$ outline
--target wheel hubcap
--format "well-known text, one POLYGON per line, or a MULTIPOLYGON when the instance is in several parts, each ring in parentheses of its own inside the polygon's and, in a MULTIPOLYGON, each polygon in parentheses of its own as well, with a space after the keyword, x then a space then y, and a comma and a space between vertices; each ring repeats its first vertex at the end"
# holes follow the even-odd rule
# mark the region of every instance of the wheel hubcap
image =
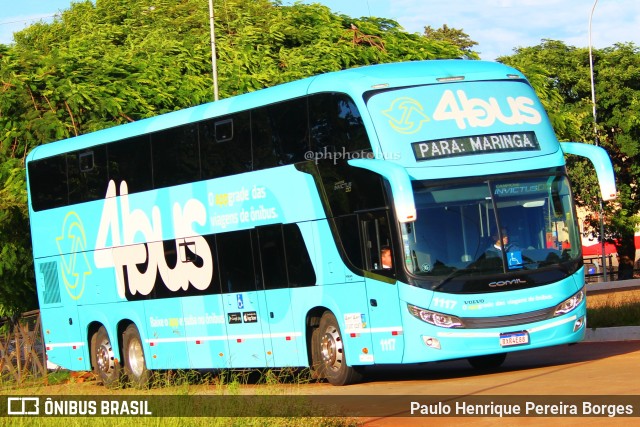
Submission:
POLYGON ((102 372, 106 374, 110 374, 115 368, 113 361, 114 359, 112 349, 110 344, 108 341, 104 341, 99 347, 96 357, 97 357, 97 361, 98 369, 102 372))
POLYGON ((142 376, 144 369, 144 356, 141 344, 138 340, 134 340, 129 343, 128 353, 129 359, 128 361, 130 369, 133 374, 138 378, 142 376))
POLYGON ((333 371, 337 371, 341 368, 343 361, 343 350, 342 341, 339 332, 335 327, 328 327, 322 336, 320 342, 321 353, 324 364, 333 371))

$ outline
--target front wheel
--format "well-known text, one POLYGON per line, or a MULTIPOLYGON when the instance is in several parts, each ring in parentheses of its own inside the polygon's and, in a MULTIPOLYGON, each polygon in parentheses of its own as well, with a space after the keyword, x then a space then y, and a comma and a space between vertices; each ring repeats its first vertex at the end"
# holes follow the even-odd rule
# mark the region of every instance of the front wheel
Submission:
POLYGON ((326 311, 321 318, 319 326, 312 339, 312 360, 314 369, 320 378, 326 378, 333 385, 346 385, 358 382, 362 379, 362 375, 353 367, 347 365, 344 344, 338 323, 335 317, 331 312, 326 311))
POLYGON ((127 377, 128 382, 137 388, 148 388, 151 376, 149 371, 146 366, 143 348, 139 333, 135 325, 131 324, 126 329, 123 334, 123 344, 124 366, 125 373, 127 377))
POLYGON ((116 357, 108 334, 105 328, 101 326, 91 339, 91 359, 94 364, 93 368, 100 381, 107 387, 111 388, 117 385, 120 381, 121 371, 119 363, 116 357))
POLYGON ((495 369, 501 366, 505 360, 507 355, 506 353, 495 354, 471 357, 467 359, 471 366, 477 369, 486 370, 495 369))

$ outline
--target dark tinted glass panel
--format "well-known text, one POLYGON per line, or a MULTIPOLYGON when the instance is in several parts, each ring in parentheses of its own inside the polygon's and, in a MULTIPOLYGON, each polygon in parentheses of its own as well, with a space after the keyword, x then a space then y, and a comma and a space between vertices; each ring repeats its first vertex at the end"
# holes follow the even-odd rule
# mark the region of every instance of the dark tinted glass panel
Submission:
POLYGON ((120 181, 126 181, 129 193, 145 191, 152 189, 151 151, 148 135, 119 141, 111 144, 107 147, 108 159, 109 179, 115 181, 117 188, 120 188, 120 181))
POLYGON ((371 148, 360 114, 355 104, 347 95, 336 93, 325 93, 309 96, 309 122, 311 137, 312 150, 321 152, 325 149, 337 152, 347 152, 371 148))
POLYGON ((282 230, 282 226, 280 224, 273 226, 262 227, 258 229, 259 242, 263 281, 265 289, 271 289, 284 288, 288 287, 286 271, 286 261, 284 249, 282 230))
POLYGON ((49 209, 66 205, 68 201, 68 195, 66 171, 66 161, 65 157, 61 155, 44 159, 29 163, 28 168, 32 204, 35 211, 49 209))
POLYGON ((284 165, 304 161, 305 159, 304 155, 309 149, 308 117, 307 114, 307 101, 306 97, 277 104, 269 107, 273 123, 278 132, 277 149, 279 153, 279 164, 284 165))
POLYGON ((219 270, 220 272, 221 286, 224 293, 246 292, 256 290, 256 277, 254 269, 250 231, 246 230, 242 231, 218 234, 216 238, 217 242, 219 270))
POLYGON ((72 204, 101 199, 105 197, 108 181, 106 149, 105 145, 97 146, 90 150, 68 154, 69 202, 72 204))
POLYGON ((259 109, 254 110, 253 123, 253 130, 255 161, 254 168, 259 169, 273 166, 290 164, 305 161, 304 155, 309 149, 309 141, 307 107, 307 98, 297 99, 267 106, 259 109))
POLYGON ((202 174, 202 179, 208 179, 242 173, 252 170, 251 136, 250 125, 250 112, 242 112, 233 115, 204 121, 199 124, 201 152, 202 174))
POLYGON ((393 261, 393 254, 391 254, 391 263, 384 265, 382 258, 382 252, 383 248, 391 250, 391 232, 387 210, 364 213, 360 213, 359 218, 364 242, 365 268, 369 270, 392 270, 393 261))
POLYGON ((299 228, 296 224, 288 224, 283 226, 283 230, 286 250, 286 261, 288 273, 289 287, 312 286, 316 284, 316 275, 305 243, 299 228))
POLYGON ((360 168, 352 167, 345 162, 335 162, 330 160, 318 162, 318 170, 322 178, 324 188, 328 198, 333 215, 338 216, 352 213, 358 211, 386 207, 381 177, 373 172, 360 168))
POLYGON ((279 155, 277 151, 277 134, 274 130, 268 107, 254 109, 251 114, 252 148, 254 160, 253 165, 254 170, 265 169, 279 165, 279 155))
POLYGON ((358 225, 358 219, 356 215, 350 215, 343 217, 335 218, 334 221, 337 233, 339 237, 339 243, 342 247, 344 253, 353 266, 359 269, 363 269, 363 260, 362 258, 360 233, 358 225))
POLYGON ((199 180, 200 176, 200 171, 198 151, 198 137, 196 125, 186 125, 151 134, 152 151, 153 155, 153 167, 154 187, 159 188, 182 184, 199 180))

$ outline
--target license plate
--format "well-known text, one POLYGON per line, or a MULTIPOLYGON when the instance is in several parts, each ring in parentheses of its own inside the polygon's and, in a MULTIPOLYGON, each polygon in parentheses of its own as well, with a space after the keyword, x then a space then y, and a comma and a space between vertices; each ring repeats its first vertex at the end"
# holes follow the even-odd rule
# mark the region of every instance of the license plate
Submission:
POLYGON ((520 331, 522 332, 504 333, 500 334, 500 345, 503 347, 522 345, 529 343, 529 337, 528 332, 524 331, 520 331))

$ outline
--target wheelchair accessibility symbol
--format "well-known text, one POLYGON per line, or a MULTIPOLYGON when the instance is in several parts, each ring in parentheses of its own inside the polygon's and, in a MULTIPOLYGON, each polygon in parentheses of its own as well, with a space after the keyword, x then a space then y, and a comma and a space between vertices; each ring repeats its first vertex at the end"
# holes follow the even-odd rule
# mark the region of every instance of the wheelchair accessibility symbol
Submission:
POLYGON ((523 268, 522 263, 523 265, 522 256, 522 255, 520 251, 516 251, 512 252, 508 252, 507 254, 508 264, 509 269, 516 269, 523 268))
POLYGON ((238 294, 237 297, 237 305, 238 309, 244 309, 244 305, 243 298, 242 294, 238 294))

